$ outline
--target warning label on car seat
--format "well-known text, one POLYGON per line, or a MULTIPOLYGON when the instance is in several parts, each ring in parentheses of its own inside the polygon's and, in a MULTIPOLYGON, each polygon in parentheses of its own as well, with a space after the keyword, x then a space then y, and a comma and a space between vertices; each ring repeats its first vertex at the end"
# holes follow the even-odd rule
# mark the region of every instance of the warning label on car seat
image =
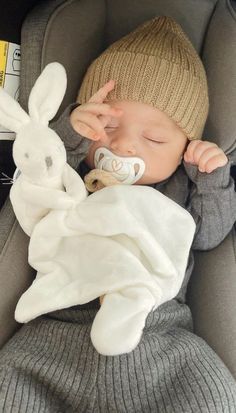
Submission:
MULTIPOLYGON (((12 43, 5 41, 0 40, 0 86, 4 88, 15 100, 18 100, 19 94, 20 60, 20 47, 18 44, 12 43)), ((15 133, 7 130, 2 126, 0 124, 0 140, 11 139, 11 140, 15 138, 15 133)))

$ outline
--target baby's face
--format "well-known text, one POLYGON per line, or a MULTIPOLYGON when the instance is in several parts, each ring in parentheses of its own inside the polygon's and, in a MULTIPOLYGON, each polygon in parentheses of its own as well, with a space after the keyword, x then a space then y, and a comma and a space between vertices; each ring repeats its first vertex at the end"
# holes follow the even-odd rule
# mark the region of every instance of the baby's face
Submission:
POLYGON ((94 152, 100 147, 106 147, 117 156, 124 157, 140 157, 145 163, 145 171, 142 177, 135 184, 150 184, 160 182, 171 176, 181 162, 182 156, 187 144, 188 139, 178 125, 163 112, 146 104, 130 101, 113 101, 108 103, 113 107, 121 108, 123 113, 119 118, 105 116, 101 116, 100 118, 105 127, 107 137, 92 143, 85 161, 92 168, 94 168, 94 152))

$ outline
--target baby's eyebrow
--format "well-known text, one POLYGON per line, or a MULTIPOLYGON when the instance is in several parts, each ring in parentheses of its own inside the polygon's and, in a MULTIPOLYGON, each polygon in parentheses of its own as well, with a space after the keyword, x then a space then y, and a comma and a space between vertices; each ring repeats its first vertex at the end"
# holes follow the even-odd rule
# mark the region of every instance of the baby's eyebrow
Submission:
POLYGON ((156 119, 152 119, 148 121, 148 123, 155 127, 159 127, 157 128, 164 130, 167 128, 162 124, 164 123, 159 123, 161 122, 156 119))
POLYGON ((166 129, 165 127, 160 125, 160 124, 155 123, 151 124, 149 123, 146 129, 147 133, 154 133, 152 132, 157 133, 158 131, 158 134, 164 134, 166 133, 166 129))

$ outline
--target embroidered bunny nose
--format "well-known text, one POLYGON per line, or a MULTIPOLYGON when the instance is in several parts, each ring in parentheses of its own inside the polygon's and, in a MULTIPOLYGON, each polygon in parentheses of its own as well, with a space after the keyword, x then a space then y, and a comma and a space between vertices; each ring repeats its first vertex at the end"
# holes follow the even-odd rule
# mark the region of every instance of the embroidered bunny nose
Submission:
POLYGON ((53 162, 51 157, 49 156, 48 155, 45 159, 46 164, 47 168, 50 168, 52 166, 53 162))

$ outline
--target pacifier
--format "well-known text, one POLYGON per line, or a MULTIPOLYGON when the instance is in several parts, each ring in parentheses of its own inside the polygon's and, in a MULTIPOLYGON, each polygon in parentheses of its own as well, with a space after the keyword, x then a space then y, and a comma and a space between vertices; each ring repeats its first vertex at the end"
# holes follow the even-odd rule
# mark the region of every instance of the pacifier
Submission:
POLYGON ((94 160, 95 168, 107 171, 119 181, 123 184, 133 184, 141 178, 144 173, 145 169, 145 165, 144 161, 140 158, 136 157, 120 157, 111 152, 110 150, 104 147, 99 147, 95 152, 94 156, 94 160))

